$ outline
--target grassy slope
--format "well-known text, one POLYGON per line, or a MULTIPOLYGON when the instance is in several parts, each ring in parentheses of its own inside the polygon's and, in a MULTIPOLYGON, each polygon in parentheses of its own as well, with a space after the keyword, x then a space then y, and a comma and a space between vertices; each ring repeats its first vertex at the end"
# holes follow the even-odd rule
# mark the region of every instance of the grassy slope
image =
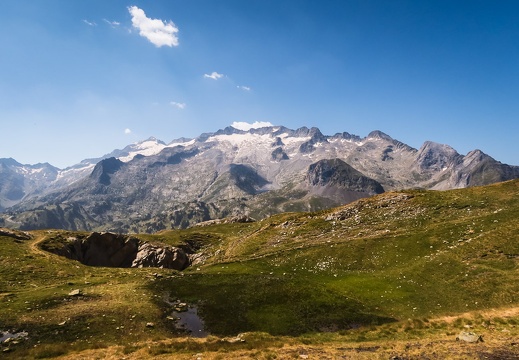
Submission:
MULTIPOLYGON (((348 329, 356 324, 377 323, 414 317, 430 317, 515 304, 519 293, 519 275, 517 268, 519 245, 517 232, 519 212, 518 181, 489 187, 445 192, 420 192, 392 193, 361 201, 342 209, 315 214, 287 214, 273 217, 255 224, 235 226, 239 235, 222 235, 222 242, 213 246, 221 250, 206 262, 199 272, 188 271, 178 287, 163 280, 162 285, 176 296, 202 301, 202 310, 211 308, 206 315, 216 332, 223 334, 252 329, 291 335, 326 329, 348 329), (345 213, 345 220, 324 220, 334 213, 345 213), (224 325, 229 314, 235 315, 224 325)), ((208 230, 215 232, 228 230, 222 227, 208 230)))
MULTIPOLYGON (((400 342, 421 339, 417 351, 428 341, 436 342, 435 351, 450 353, 452 344, 442 342, 468 324, 497 341, 488 331, 502 329, 508 345, 517 339, 519 279, 518 265, 519 253, 519 181, 513 181, 492 186, 442 192, 409 191, 385 194, 336 209, 313 214, 284 213, 256 223, 210 226, 143 236, 143 239, 175 244, 194 238, 204 242, 205 263, 187 270, 183 275, 169 270, 92 268, 39 251, 34 245, 37 240, 17 241, 11 238, 0 238, 0 304, 5 311, 0 312, 0 329, 28 329, 31 339, 16 346, 10 357, 48 357, 95 348, 135 357, 183 354, 188 358, 194 353, 207 351, 217 359, 220 353, 266 358, 275 353, 297 358, 303 350, 310 354, 316 346, 333 358, 343 342, 354 342, 344 353, 387 356, 397 351, 412 353, 400 342), (198 341, 178 337, 166 316, 171 311, 162 300, 165 296, 195 303, 212 333, 222 337, 252 330, 244 344, 229 344, 216 337, 198 341), (75 288, 83 289, 85 296, 76 298, 66 295, 75 288), (467 313, 471 314, 449 323, 446 316, 467 313), (504 309, 509 317, 490 309, 504 309), (149 321, 156 323, 153 328, 145 327, 149 321), (358 341, 368 349, 360 351, 358 341), (114 343, 122 347, 114 350, 114 343)), ((33 233, 38 239, 56 235, 41 231, 33 233)), ((471 351, 487 351, 473 347, 471 351)))

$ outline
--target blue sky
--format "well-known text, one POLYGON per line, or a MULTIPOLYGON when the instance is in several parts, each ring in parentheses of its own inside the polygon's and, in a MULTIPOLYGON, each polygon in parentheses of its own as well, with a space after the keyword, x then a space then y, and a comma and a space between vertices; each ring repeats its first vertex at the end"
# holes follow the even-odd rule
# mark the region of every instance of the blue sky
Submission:
POLYGON ((418 149, 425 140, 448 144, 463 154, 478 148, 502 162, 519 165, 519 5, 519 1, 437 0, 406 1, 344 0, 157 0, 153 1, 87 0, 3 0, 0 16, 0 120, 1 128, 0 157, 12 157, 23 163, 48 162, 62 168, 153 136, 167 142, 180 137, 194 137, 203 132, 212 132, 236 122, 267 122, 292 128, 317 126, 326 135, 346 131, 363 137, 373 130, 380 130, 418 149))

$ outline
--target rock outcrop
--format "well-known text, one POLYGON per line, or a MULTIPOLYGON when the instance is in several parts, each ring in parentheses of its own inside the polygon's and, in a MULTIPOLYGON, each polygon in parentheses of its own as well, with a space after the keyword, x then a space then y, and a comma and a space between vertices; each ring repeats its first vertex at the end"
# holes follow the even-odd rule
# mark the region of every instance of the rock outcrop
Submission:
POLYGON ((86 265, 92 266, 115 267, 151 267, 166 268, 178 270, 182 270, 189 266, 190 262, 189 256, 184 249, 174 247, 154 245, 150 243, 142 241, 135 237, 107 232, 103 233, 94 232, 86 238, 82 239, 72 237, 68 239, 68 243, 62 248, 49 250, 55 253, 80 262, 86 265))
POLYGON ((4 228, 0 228, 0 236, 10 237, 15 239, 18 240, 30 240, 32 237, 29 233, 15 230, 12 230, 4 228))

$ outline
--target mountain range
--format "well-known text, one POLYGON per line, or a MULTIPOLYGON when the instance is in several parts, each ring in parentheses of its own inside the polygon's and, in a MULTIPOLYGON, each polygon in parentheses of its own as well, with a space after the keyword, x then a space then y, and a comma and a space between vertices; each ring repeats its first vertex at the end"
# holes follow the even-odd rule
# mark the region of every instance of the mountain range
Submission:
POLYGON ((390 190, 417 188, 441 190, 483 185, 519 178, 519 167, 503 164, 477 149, 463 156, 449 146, 427 141, 417 150, 379 131, 373 131, 364 138, 344 132, 329 136, 323 135, 319 129, 304 127, 294 130, 279 125, 245 131, 229 127, 213 133, 205 133, 194 139, 178 139, 167 144, 154 137, 115 151, 100 158, 88 159, 66 169, 59 169, 49 164, 23 165, 12 159, 0 159, 0 226, 23 229, 59 228, 73 230, 107 230, 119 232, 156 232, 164 229, 183 228, 204 221, 239 215, 241 219, 260 219, 276 213, 291 211, 315 211, 344 204, 390 190))

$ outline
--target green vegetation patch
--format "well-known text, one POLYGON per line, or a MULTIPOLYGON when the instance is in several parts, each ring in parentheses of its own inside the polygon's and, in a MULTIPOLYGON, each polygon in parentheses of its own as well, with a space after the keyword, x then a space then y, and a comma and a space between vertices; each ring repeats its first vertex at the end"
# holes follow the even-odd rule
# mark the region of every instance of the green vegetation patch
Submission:
POLYGON ((273 335, 299 335, 304 333, 320 331, 335 331, 354 328, 366 324, 379 324, 395 320, 390 318, 377 315, 358 301, 336 292, 333 288, 321 283, 318 277, 301 277, 279 274, 244 273, 245 268, 240 272, 214 274, 206 273, 189 274, 177 279, 157 282, 150 285, 155 292, 167 291, 171 297, 196 304, 209 332, 216 335, 235 335, 240 332, 253 331, 267 332, 273 335))

